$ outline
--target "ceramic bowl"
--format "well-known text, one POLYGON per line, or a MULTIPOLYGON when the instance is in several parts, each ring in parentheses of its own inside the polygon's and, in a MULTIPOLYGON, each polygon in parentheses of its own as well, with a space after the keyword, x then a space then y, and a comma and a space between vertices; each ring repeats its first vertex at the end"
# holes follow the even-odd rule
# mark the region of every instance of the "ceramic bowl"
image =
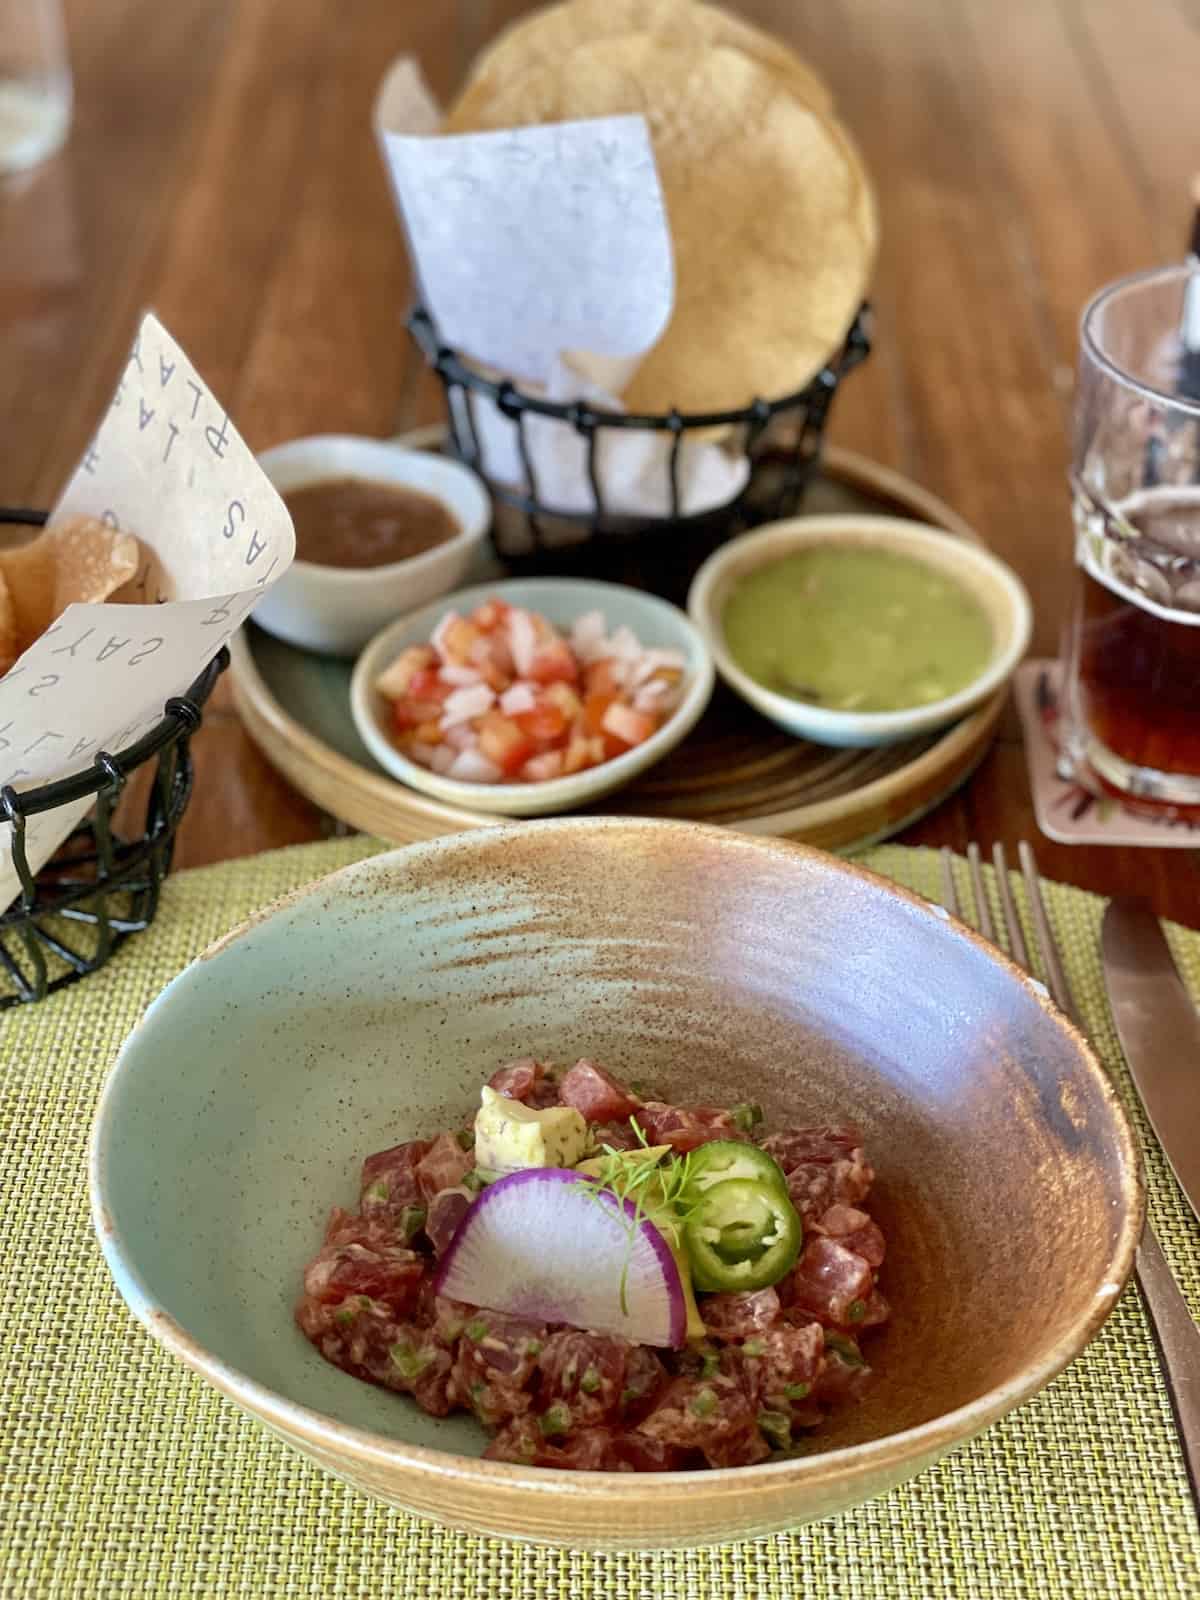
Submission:
POLYGON ((722 545, 698 571, 689 590, 687 610, 709 644, 720 676, 749 704, 790 733, 818 743, 841 747, 869 747, 907 740, 952 724, 994 694, 1008 681, 1028 646, 1033 619, 1028 596, 1016 573, 981 546, 908 519, 854 514, 800 518, 768 525, 722 545), (946 699, 909 709, 884 712, 855 712, 830 709, 775 692, 749 676, 730 655, 720 620, 732 589, 748 572, 804 548, 832 543, 880 547, 923 560, 957 582, 980 602, 992 625, 993 648, 986 666, 968 686, 946 699))
POLYGON ((374 1496, 463 1529, 592 1549, 693 1546, 758 1535, 837 1512, 909 1478, 1031 1396, 1086 1346, 1120 1294, 1143 1218, 1139 1166, 1127 1121, 1098 1062, 1037 986, 939 910, 844 861, 807 849, 683 823, 579 818, 460 833, 373 858, 299 891, 220 941, 162 992, 125 1044, 101 1096, 89 1157, 94 1220, 107 1261, 129 1306, 166 1349, 305 1455, 374 1496), (589 1053, 688 1102, 761 1101, 772 1121, 858 1122, 879 1176, 870 1202, 889 1239, 881 1283, 895 1310, 869 1351, 875 1374, 863 1404, 832 1419, 805 1456, 741 1469, 656 1475, 578 1474, 482 1461, 483 1432, 465 1415, 439 1420, 326 1364, 291 1323, 302 1267, 319 1242, 330 1207, 354 1204, 364 1154, 462 1122, 497 1063, 525 1053, 562 1060, 589 1053))
POLYGON ((394 622, 370 643, 355 666, 350 689, 351 712, 361 739, 382 767, 407 785, 446 801, 501 816, 522 817, 554 814, 592 803, 632 780, 675 748, 698 721, 711 696, 715 674, 707 645, 681 610, 658 598, 627 587, 592 580, 545 578, 492 583, 467 589, 394 622), (444 777, 405 758, 387 735, 387 703, 373 686, 380 673, 409 645, 427 642, 439 620, 451 609, 463 614, 492 596, 541 612, 562 629, 590 610, 601 610, 610 628, 628 624, 642 645, 679 650, 687 662, 684 698, 665 724, 642 744, 605 763, 569 776, 540 783, 480 784, 444 777))
POLYGON ((338 568, 297 559, 256 608, 253 617, 260 626, 289 643, 327 654, 353 656, 386 622, 453 589, 468 573, 488 530, 491 504, 481 480, 465 466, 435 453, 359 436, 325 435, 296 439, 263 452, 257 460, 281 494, 332 478, 352 477, 417 489, 442 501, 456 518, 461 532, 445 542, 404 561, 366 568, 338 568))

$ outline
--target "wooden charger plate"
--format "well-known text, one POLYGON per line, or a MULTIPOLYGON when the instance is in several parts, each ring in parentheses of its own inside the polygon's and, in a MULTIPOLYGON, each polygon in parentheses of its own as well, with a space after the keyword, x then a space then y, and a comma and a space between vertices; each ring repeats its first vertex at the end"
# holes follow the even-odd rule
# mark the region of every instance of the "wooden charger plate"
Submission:
MULTIPOLYGON (((710 707, 683 745, 639 779, 591 809, 610 814, 660 816, 724 824, 744 832, 794 838, 832 850, 860 846, 897 832, 931 809, 970 776, 991 742, 1004 699, 1002 692, 947 731, 875 750, 834 750, 794 739, 767 722, 719 682, 710 707)), ((349 710, 351 663, 291 647, 250 624, 231 643, 234 702, 251 736, 281 773, 312 802, 353 827, 398 844, 504 820, 422 795, 385 774, 358 739, 349 710)), ((980 544, 972 529, 939 499, 894 472, 849 451, 828 448, 805 502, 805 514, 862 512, 913 517, 980 544)), ((430 443, 427 432, 409 443, 430 443)))

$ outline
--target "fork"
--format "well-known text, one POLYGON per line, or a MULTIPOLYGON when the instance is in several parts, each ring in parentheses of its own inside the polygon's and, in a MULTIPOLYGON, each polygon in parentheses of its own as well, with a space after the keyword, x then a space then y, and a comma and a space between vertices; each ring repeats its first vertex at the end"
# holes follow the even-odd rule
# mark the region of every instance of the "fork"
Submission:
MULTIPOLYGON (((1193 1320, 1147 1218, 1136 1252, 1134 1273, 1153 1332, 1188 1475, 1193 1501, 1200 1515, 1200 1329, 1193 1320)), ((1018 851, 1036 944, 1048 987, 1057 1006, 1082 1033, 1082 1022, 1072 995, 1046 909, 1034 855, 1029 843, 1020 841, 1018 851)), ((1036 977, 1015 905, 1003 844, 995 843, 992 854, 998 894, 1011 958, 1020 966, 1036 977)), ((984 882, 980 846, 970 843, 967 856, 978 931, 991 943, 998 943, 984 882)), ((943 905, 952 914, 965 922, 953 873, 953 852, 943 847, 941 855, 943 905)))

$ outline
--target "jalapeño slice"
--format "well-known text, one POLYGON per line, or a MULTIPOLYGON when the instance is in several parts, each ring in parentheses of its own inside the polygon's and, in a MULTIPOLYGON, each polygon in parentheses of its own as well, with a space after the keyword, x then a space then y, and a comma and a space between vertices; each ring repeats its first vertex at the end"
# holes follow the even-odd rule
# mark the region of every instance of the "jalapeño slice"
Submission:
POLYGON ((696 1289, 708 1292, 738 1292, 763 1289, 778 1282, 794 1264, 800 1249, 802 1230, 800 1220, 784 1188, 777 1184, 746 1178, 729 1178, 705 1188, 684 1223, 684 1240, 696 1289))
POLYGON ((704 1192, 716 1184, 732 1180, 749 1180, 774 1186, 786 1192, 786 1177, 776 1161, 764 1151, 753 1145, 734 1140, 715 1140, 700 1146, 690 1153, 688 1187, 693 1192, 704 1192))

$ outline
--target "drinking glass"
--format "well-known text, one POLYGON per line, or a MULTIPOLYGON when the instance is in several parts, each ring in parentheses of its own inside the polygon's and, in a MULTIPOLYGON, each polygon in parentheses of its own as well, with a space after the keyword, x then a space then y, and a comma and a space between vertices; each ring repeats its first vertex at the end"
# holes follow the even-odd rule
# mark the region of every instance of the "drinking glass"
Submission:
POLYGON ((61 146, 69 128, 72 100, 72 85, 59 0, 0 0, 0 176, 25 170, 46 158, 61 146))
POLYGON ((1063 647, 1065 764, 1080 781, 1113 793, 1134 811, 1200 818, 1200 365, 1200 269, 1179 265, 1119 280, 1099 293, 1083 313, 1072 480, 1077 582, 1063 647))

